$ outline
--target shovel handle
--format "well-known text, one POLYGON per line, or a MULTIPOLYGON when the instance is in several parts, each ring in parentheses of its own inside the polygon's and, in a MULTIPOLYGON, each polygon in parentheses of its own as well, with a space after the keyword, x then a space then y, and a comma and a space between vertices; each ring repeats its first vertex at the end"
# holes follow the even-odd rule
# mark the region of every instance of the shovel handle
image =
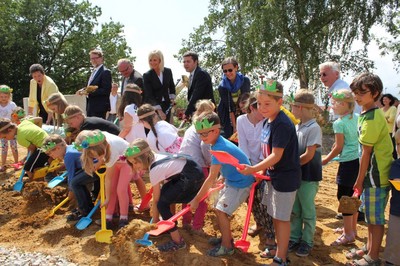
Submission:
POLYGON ((246 218, 243 231, 241 240, 246 240, 247 236, 248 229, 250 220, 251 213, 254 199, 255 189, 258 184, 258 182, 254 182, 251 187, 249 198, 249 204, 246 216, 246 218))
MULTIPOLYGON (((142 239, 144 240, 148 240, 149 238, 149 233, 145 233, 142 239)), ((151 225, 153 221, 153 218, 151 218, 150 223, 151 225)))
POLYGON ((97 201, 96 205, 95 205, 86 217, 89 218, 91 218, 97 209, 100 205, 100 201, 97 201))

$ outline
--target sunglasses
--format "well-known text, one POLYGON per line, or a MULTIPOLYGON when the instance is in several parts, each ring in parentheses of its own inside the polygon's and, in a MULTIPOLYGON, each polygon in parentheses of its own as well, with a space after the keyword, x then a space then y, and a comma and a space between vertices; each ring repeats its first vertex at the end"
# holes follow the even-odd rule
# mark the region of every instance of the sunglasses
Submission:
POLYGON ((231 72, 229 73, 233 72, 233 69, 225 69, 224 68, 223 73, 231 72))

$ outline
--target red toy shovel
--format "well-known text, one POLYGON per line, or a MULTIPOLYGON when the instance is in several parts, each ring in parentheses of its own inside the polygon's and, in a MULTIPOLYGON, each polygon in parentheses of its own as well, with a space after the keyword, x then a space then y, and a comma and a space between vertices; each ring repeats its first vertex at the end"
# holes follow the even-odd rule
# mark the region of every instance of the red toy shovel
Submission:
MULTIPOLYGON (((238 159, 226 152, 222 151, 214 151, 210 150, 210 153, 216 157, 218 161, 225 164, 229 164, 237 168, 241 169, 241 170, 245 168, 245 166, 240 164, 238 159)), ((271 180, 269 176, 262 175, 258 173, 253 173, 253 175, 257 178, 258 178, 266 180, 271 180)))
POLYGON ((257 187, 258 182, 254 182, 256 183, 253 183, 250 191, 248 207, 246 218, 242 235, 241 239, 235 242, 235 246, 236 248, 240 248, 243 252, 247 252, 250 245, 250 241, 246 241, 250 219, 252 208, 254 197, 255 191, 256 185, 257 187))
POLYGON ((142 212, 148 208, 150 200, 152 199, 153 187, 151 187, 142 200, 138 208, 138 211, 142 212))
MULTIPOLYGON (((173 216, 167 220, 159 221, 157 224, 157 229, 152 230, 147 233, 154 236, 157 236, 175 227, 175 223, 179 218, 185 214, 190 211, 190 205, 187 205, 187 206, 173 216)), ((205 200, 212 192, 219 190, 225 185, 221 184, 220 184, 216 187, 212 188, 205 194, 201 200, 201 202, 205 200)))

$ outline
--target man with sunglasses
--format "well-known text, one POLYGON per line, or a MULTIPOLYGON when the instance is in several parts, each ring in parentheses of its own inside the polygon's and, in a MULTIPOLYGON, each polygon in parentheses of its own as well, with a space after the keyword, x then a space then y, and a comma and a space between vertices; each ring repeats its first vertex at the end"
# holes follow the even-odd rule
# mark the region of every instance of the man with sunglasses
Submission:
POLYGON ((184 115, 183 119, 189 119, 192 115, 195 110, 195 106, 197 101, 203 99, 208 99, 215 103, 211 78, 209 74, 204 70, 198 66, 198 56, 195 52, 189 51, 183 55, 183 64, 186 71, 190 73, 188 92, 187 97, 188 101, 188 105, 184 115))
POLYGON ((121 95, 122 96, 124 90, 126 85, 132 83, 136 84, 138 86, 143 90, 143 79, 142 74, 135 70, 134 66, 130 60, 126 58, 122 58, 124 59, 119 59, 117 63, 117 68, 119 72, 122 76, 121 95))

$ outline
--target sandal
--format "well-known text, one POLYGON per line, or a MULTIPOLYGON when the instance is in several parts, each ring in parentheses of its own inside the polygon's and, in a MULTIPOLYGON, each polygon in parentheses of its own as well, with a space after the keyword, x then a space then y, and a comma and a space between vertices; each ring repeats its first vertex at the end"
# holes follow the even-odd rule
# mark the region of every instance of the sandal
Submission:
POLYGON ((352 248, 348 253, 347 251, 346 255, 345 255, 347 259, 360 259, 365 255, 369 252, 368 251, 366 247, 366 245, 362 246, 364 247, 358 248, 352 248))
POLYGON ((275 257, 277 248, 277 245, 267 245, 264 251, 260 253, 260 257, 263 258, 269 258, 267 259, 273 258, 275 257))
POLYGON ((347 245, 351 244, 355 242, 355 238, 350 236, 348 236, 343 233, 340 237, 338 237, 335 241, 330 244, 330 246, 336 246, 347 245))
POLYGON ((186 248, 186 244, 182 237, 179 243, 177 243, 172 240, 169 241, 165 243, 158 246, 157 247, 159 251, 163 252, 176 251, 180 249, 186 248))
POLYGON ((337 234, 342 234, 344 232, 344 228, 342 227, 338 227, 332 231, 337 234))
POLYGON ((374 260, 368 255, 364 255, 361 259, 346 263, 346 266, 379 266, 381 265, 381 261, 380 259, 374 260))
POLYGON ((256 236, 263 228, 260 226, 254 225, 250 227, 249 227, 248 231, 248 235, 250 235, 252 237, 256 236))
POLYGON ((274 257, 273 259, 273 263, 274 263, 279 266, 286 266, 290 264, 290 260, 287 258, 285 262, 282 261, 284 260, 278 257, 274 257))

